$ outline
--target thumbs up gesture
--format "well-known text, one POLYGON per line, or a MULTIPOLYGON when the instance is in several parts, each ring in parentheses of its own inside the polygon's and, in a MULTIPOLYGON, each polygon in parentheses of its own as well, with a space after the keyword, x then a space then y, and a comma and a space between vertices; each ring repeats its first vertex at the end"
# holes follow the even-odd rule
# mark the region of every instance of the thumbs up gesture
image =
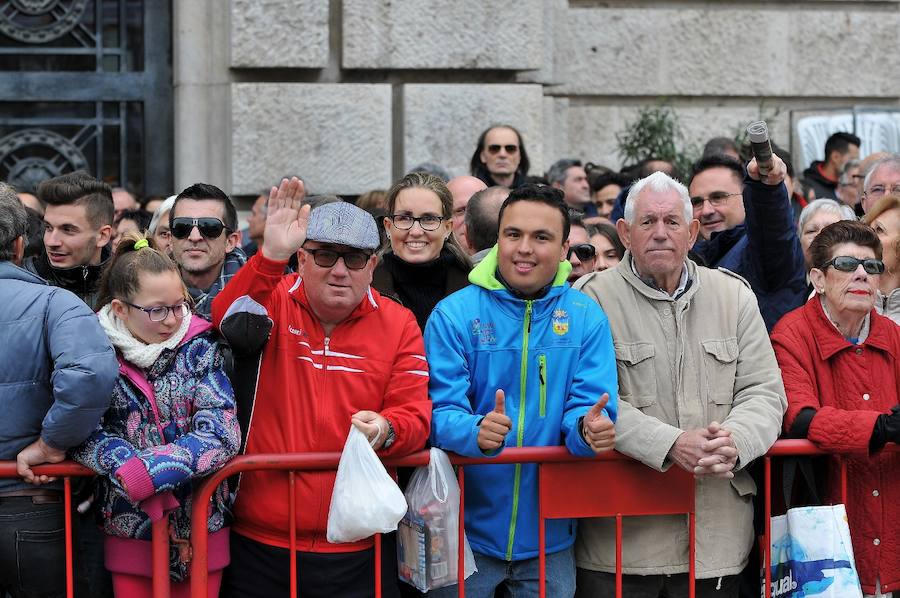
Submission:
POLYGON ((609 395, 605 392, 601 397, 598 402, 594 404, 582 420, 583 424, 582 433, 585 440, 595 453, 613 449, 615 446, 615 434, 614 423, 602 413, 609 399, 609 395))
POLYGON ((505 395, 503 390, 498 389, 495 394, 495 408, 485 416, 479 425, 479 430, 477 438, 478 447, 484 452, 491 452, 496 450, 503 446, 505 437, 511 429, 511 420, 505 415, 505 395))

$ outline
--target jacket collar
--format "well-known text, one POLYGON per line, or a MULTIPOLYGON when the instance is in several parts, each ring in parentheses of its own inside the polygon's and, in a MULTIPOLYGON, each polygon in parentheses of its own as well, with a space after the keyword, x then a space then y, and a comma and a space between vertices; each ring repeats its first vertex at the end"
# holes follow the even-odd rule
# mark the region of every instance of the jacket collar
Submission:
POLYGON ((98 284, 104 268, 110 260, 111 252, 109 245, 102 248, 100 263, 95 265, 85 265, 68 268, 56 268, 51 265, 45 251, 33 258, 33 271, 55 285, 79 293, 84 293, 89 289, 93 289, 98 284))
POLYGON ((685 260, 687 271, 687 282, 684 290, 679 296, 674 298, 667 293, 650 285, 638 276, 632 268, 632 262, 633 258, 630 250, 626 250, 622 260, 615 268, 618 273, 640 294, 651 300, 660 301, 689 301, 700 286, 697 284, 698 268, 692 260, 685 260))
MULTIPOLYGON (((827 360, 842 350, 852 349, 857 347, 846 340, 831 322, 824 310, 819 297, 815 296, 809 300, 803 308, 807 317, 812 321, 811 332, 814 337, 821 360, 827 360)), ((891 336, 891 327, 896 325, 892 321, 877 314, 874 309, 870 314, 870 326, 869 333, 866 339, 860 346, 867 346, 888 352, 892 349, 891 336)))
MULTIPOLYGON (((350 315, 337 325, 338 327, 347 322, 366 315, 379 309, 379 302, 380 294, 369 285, 363 298, 350 315)), ((292 299, 302 306, 314 319, 318 319, 311 307, 305 289, 302 278, 298 275, 295 282, 288 292, 292 299)))
POLYGON ((19 280, 31 283, 45 285, 50 285, 47 281, 36 274, 27 270, 23 267, 17 266, 10 261, 0 261, 0 279, 13 280, 19 280))

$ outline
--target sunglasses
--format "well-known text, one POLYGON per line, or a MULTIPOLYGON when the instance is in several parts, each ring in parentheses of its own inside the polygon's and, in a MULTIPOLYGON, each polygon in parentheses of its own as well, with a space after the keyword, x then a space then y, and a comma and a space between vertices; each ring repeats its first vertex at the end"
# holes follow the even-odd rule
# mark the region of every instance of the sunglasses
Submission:
POLYGON ((221 220, 212 217, 200 218, 179 217, 172 220, 170 231, 173 236, 178 239, 185 239, 190 235, 194 227, 197 227, 199 232, 204 238, 213 239, 220 237, 223 232, 227 228, 221 220))
POLYGON ((328 249, 311 249, 303 248, 307 253, 311 254, 316 265, 323 268, 330 268, 334 266, 339 258, 342 258, 346 267, 351 270, 359 270, 364 269, 371 256, 370 254, 362 251, 349 251, 341 252, 328 249))
POLYGON ((503 145, 496 144, 492 144, 487 146, 488 153, 493 154, 497 154, 503 149, 509 154, 514 154, 518 152, 519 147, 513 144, 503 145))
POLYGON ((581 262, 590 261, 596 257, 596 248, 590 244, 577 244, 569 247, 567 254, 566 259, 570 260, 573 252, 581 262))
POLYGON ((833 266, 836 270, 844 272, 855 272, 859 265, 863 266, 865 272, 872 275, 881 274, 886 270, 883 261, 873 258, 861 259, 848 256, 837 256, 827 262, 823 265, 822 270, 826 269, 829 266, 833 266))

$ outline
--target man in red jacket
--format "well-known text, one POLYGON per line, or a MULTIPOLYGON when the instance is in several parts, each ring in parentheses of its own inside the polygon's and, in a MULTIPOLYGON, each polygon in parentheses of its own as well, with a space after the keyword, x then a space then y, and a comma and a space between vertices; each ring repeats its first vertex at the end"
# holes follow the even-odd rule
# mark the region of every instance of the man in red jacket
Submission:
MULTIPOLYGON (((368 213, 347 202, 324 204, 311 211, 301 206, 303 183, 295 178, 270 191, 263 247, 212 302, 213 321, 241 357, 262 353, 250 415, 244 454, 341 451, 351 424, 364 432, 381 457, 407 454, 423 448, 430 430, 431 407, 427 392, 428 373, 421 333, 411 312, 390 300, 384 299, 370 286, 379 238, 375 222, 368 213), (299 274, 282 275, 289 258, 298 254, 299 274)), ((242 474, 235 505, 231 542, 232 564, 224 578, 222 596, 261 597, 286 595, 289 591, 289 488, 285 472, 254 471, 242 474)), ((374 596, 374 553, 371 540, 335 545, 326 541, 326 527, 335 471, 301 472, 296 479, 296 519, 298 580, 301 597, 374 596)), ((395 563, 392 571, 384 570, 383 596, 397 596, 395 563)))

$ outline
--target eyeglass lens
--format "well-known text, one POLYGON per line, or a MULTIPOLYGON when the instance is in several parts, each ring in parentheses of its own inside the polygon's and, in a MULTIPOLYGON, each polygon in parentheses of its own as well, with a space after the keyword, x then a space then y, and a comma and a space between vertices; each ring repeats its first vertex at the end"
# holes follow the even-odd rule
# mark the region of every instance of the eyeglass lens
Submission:
POLYGON ((871 258, 865 259, 861 259, 848 256, 839 256, 831 259, 831 264, 837 270, 845 272, 854 272, 861 263, 865 272, 869 274, 880 274, 884 272, 885 267, 883 261, 871 258))
POLYGON ((214 239, 219 237, 225 229, 225 225, 221 220, 214 218, 175 218, 172 224, 171 231, 172 235, 179 239, 183 239, 188 237, 195 226, 203 237, 210 239, 214 239))
POLYGON ((519 149, 517 145, 510 144, 506 145, 492 144, 487 147, 489 153, 496 154, 500 152, 501 148, 505 150, 507 154, 512 154, 516 153, 519 149))

